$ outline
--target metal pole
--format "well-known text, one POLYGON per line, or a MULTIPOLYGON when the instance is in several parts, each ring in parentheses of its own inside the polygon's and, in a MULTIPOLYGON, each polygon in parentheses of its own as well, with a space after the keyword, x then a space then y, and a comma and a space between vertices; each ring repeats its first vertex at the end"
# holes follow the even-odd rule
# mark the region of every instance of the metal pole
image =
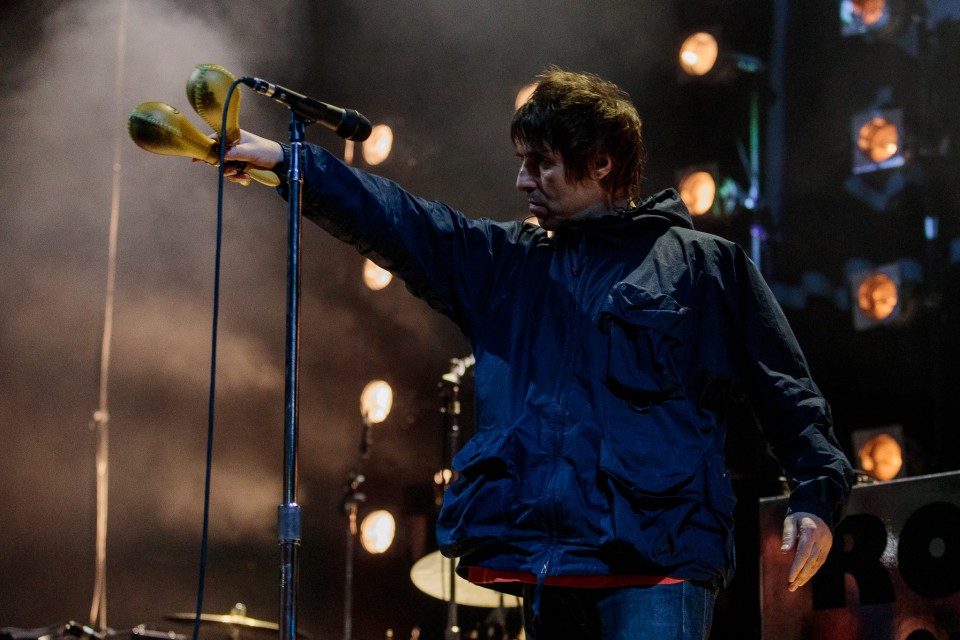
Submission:
POLYGON ((298 376, 300 297, 301 199, 302 191, 301 158, 305 123, 296 113, 291 112, 290 133, 290 160, 288 173, 289 203, 288 237, 285 383, 284 460, 283 502, 278 508, 278 540, 280 547, 280 597, 279 634, 280 640, 296 640, 299 564, 299 548, 301 540, 301 511, 297 501, 297 467, 299 384, 298 376))

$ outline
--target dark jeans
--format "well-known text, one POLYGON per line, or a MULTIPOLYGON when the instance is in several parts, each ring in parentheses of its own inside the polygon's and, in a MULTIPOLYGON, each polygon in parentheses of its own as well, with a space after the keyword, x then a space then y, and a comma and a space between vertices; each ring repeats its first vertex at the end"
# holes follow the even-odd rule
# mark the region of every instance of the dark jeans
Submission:
POLYGON ((538 617, 534 618, 532 607, 535 586, 525 586, 523 600, 526 638, 532 640, 706 640, 709 635, 718 588, 701 582, 686 581, 678 584, 628 587, 604 589, 557 587, 543 587, 538 617))

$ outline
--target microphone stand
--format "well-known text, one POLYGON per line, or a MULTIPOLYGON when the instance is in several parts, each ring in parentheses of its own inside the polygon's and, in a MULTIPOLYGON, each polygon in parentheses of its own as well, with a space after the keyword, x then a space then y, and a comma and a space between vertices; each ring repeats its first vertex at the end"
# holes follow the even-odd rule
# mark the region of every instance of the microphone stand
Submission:
POLYGON ((302 194, 301 161, 305 127, 309 122, 292 111, 289 129, 290 155, 287 179, 289 212, 288 227, 287 288, 285 358, 284 474, 283 489, 283 501, 278 508, 278 540, 280 548, 280 597, 279 640, 295 640, 297 624, 299 561, 299 548, 301 541, 301 511, 297 501, 297 467, 299 384, 298 378, 300 299, 301 200, 302 194))
POLYGON ((343 640, 352 640, 353 622, 353 607, 355 548, 355 541, 358 534, 357 516, 360 504, 366 502, 366 495, 361 490, 362 485, 365 481, 363 470, 363 463, 369 456, 369 448, 372 441, 371 436, 372 426, 366 416, 363 420, 363 430, 355 468, 349 473, 342 502, 342 511, 348 517, 346 536, 344 587, 344 625, 343 640))
MULTIPOLYGON (((448 489, 453 480, 453 460, 459 449, 459 429, 458 419, 460 414, 459 383, 467 368, 473 365, 475 361, 473 355, 463 359, 451 359, 452 368, 450 372, 442 376, 442 381, 451 383, 448 394, 444 394, 445 402, 441 411, 447 418, 448 456, 448 467, 451 472, 450 480, 446 484, 444 491, 448 489)), ((443 559, 449 564, 449 587, 450 599, 448 605, 448 618, 445 633, 446 640, 460 640, 460 630, 458 620, 458 606, 456 598, 456 558, 443 559)))

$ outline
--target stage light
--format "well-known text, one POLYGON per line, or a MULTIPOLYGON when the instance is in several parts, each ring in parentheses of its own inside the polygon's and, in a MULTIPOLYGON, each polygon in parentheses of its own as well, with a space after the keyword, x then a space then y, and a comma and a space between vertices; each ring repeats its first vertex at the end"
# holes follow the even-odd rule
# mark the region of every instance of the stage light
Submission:
POLYGON ((360 402, 361 406, 361 414, 366 424, 375 424, 383 422, 388 416, 392 408, 393 392, 389 384, 382 380, 375 380, 368 383, 362 391, 360 402))
POLYGON ((903 149, 903 109, 877 109, 858 114, 851 120, 851 135, 853 143, 853 174, 860 174, 903 166, 906 161, 903 149))
POLYGON ((841 32, 843 36, 859 35, 867 32, 886 28, 890 21, 890 8, 886 0, 842 0, 839 5, 841 24, 841 32))
POLYGON ((853 447, 856 453, 860 469, 868 475, 878 481, 888 481, 903 475, 904 455, 904 440, 901 425, 891 425, 885 427, 870 429, 855 430, 851 435, 853 447))
POLYGON ((360 541, 363 548, 371 554, 382 554, 390 548, 394 539, 396 531, 396 523, 392 514, 385 510, 378 510, 370 513, 362 520, 360 527, 360 541))
POLYGON ((900 136, 897 126, 880 117, 875 117, 859 128, 858 149, 875 163, 885 162, 896 155, 900 148, 899 144, 900 136))
POLYGON ((870 269, 848 270, 848 282, 852 304, 853 322, 855 330, 866 330, 885 325, 900 325, 905 323, 912 314, 911 310, 916 306, 912 300, 910 291, 922 278, 922 269, 917 261, 906 258, 870 269))
POLYGON ((869 318, 879 321, 888 320, 896 309, 899 301, 898 294, 899 286, 889 275, 882 273, 876 273, 870 275, 860 283, 857 289, 857 305, 860 311, 869 318))
POLYGON ((683 175, 678 184, 678 188, 681 198, 686 205, 691 214, 696 216, 705 214, 712 209, 715 201, 717 187, 714 179, 710 172, 701 170, 696 170, 683 175))
POLYGON ((442 469, 437 471, 434 475, 434 483, 441 486, 446 486, 453 480, 454 473, 451 469, 447 468, 442 469))
POLYGON ((679 60, 681 69, 698 82, 716 85, 729 84, 749 77, 748 87, 750 99, 747 116, 749 140, 739 148, 745 174, 746 189, 733 180, 712 175, 712 186, 708 176, 699 173, 692 175, 682 186, 677 182, 684 200, 693 215, 703 215, 709 210, 715 215, 729 215, 742 208, 754 212, 754 222, 751 228, 750 257, 760 269, 765 269, 762 261, 767 233, 759 219, 760 197, 760 118, 761 86, 766 80, 760 76, 767 70, 765 63, 755 56, 733 50, 709 31, 698 31, 687 37, 680 48, 679 60))
POLYGON ((912 8, 910 3, 899 0, 842 0, 839 4, 841 36, 876 36, 886 41, 894 41, 903 32, 911 22, 911 17, 920 18, 915 7, 925 3, 915 3, 912 8))
POLYGON ((732 50, 723 44, 712 33, 705 31, 699 31, 685 38, 679 49, 679 59, 680 67, 685 74, 698 78, 709 78, 715 82, 728 82, 740 73, 753 74, 765 71, 766 65, 757 57, 732 50))
POLYGON ((363 268, 363 280, 365 285, 370 289, 376 291, 384 289, 391 282, 393 277, 391 273, 377 265, 369 259, 366 259, 363 268))
POLYGON ((679 56, 681 68, 688 74, 694 76, 702 76, 710 72, 716 63, 719 53, 719 46, 715 37, 707 32, 697 32, 687 37, 681 45, 679 56))
POLYGON ((839 3, 841 37, 858 37, 869 43, 878 42, 895 46, 911 57, 918 60, 928 55, 923 44, 941 21, 946 20, 955 21, 960 15, 956 2, 949 2, 937 0, 844 0, 839 3))
POLYGON ((745 192, 734 179, 721 175, 715 162, 687 167, 677 174, 677 188, 683 201, 692 215, 699 216, 709 213, 716 215, 733 215, 741 206, 745 206, 745 192))
POLYGON ((379 165, 389 157, 394 139, 392 129, 387 125, 383 124, 379 124, 373 127, 370 135, 362 144, 362 155, 365 162, 372 166, 379 165))

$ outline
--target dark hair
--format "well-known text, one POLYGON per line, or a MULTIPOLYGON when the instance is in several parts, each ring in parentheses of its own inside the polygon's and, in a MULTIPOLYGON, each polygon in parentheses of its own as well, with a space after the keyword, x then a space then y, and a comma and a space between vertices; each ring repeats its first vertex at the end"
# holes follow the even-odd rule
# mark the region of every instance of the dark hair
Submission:
POLYGON ((623 190, 629 198, 638 198, 645 157, 640 118, 628 95, 615 84, 588 73, 576 73, 550 67, 538 76, 536 89, 531 98, 516 111, 511 124, 511 136, 514 144, 539 152, 552 151, 560 154, 565 165, 568 179, 579 181, 587 179, 598 152, 607 152, 612 159, 613 169, 600 183, 612 197, 623 190))

